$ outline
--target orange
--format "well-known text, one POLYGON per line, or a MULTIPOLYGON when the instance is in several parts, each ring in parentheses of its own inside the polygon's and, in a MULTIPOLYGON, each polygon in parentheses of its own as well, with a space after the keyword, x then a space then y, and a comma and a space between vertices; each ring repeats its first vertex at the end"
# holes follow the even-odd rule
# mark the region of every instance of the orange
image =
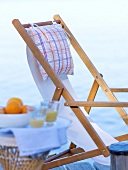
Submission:
POLYGON ((7 103, 7 104, 13 101, 14 101, 18 102, 22 107, 23 105, 23 103, 21 99, 16 97, 12 97, 14 98, 10 98, 7 103))
POLYGON ((28 110, 26 105, 24 105, 23 104, 21 113, 27 113, 28 110))
POLYGON ((10 114, 14 114, 21 113, 22 108, 21 104, 17 103, 19 102, 14 101, 10 101, 9 104, 8 102, 5 108, 5 113, 10 114))

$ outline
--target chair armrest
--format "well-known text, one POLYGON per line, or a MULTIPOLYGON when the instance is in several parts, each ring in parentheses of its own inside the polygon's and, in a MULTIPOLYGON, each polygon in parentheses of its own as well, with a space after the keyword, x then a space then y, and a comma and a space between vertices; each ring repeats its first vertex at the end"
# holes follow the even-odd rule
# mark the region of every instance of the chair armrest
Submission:
POLYGON ((114 138, 117 139, 119 141, 127 141, 128 139, 128 134, 123 134, 125 135, 118 136, 114 138))
POLYGON ((111 88, 109 89, 113 92, 128 92, 128 88, 111 88))
POLYGON ((87 107, 128 107, 128 102, 100 102, 86 101, 68 101, 63 104, 66 106, 76 107, 74 106, 78 107, 76 106, 87 107))

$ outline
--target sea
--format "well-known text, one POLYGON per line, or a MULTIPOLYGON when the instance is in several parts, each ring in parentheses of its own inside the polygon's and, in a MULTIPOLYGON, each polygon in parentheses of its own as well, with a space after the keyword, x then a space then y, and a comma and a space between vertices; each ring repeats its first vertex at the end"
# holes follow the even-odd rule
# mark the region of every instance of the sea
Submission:
MULTIPOLYGON (((0 0, 0 72, 0 106, 5 106, 8 99, 12 97, 18 97, 23 100, 24 104, 31 105, 39 104, 43 99, 34 81, 27 62, 26 53, 26 45, 12 24, 13 19, 19 19, 22 24, 53 20, 54 14, 59 14, 82 47, 91 61, 99 72, 102 74, 104 79, 110 88, 128 88, 128 13, 128 0, 0 0)), ((102 128, 113 136, 124 134, 128 132, 128 128, 115 109, 116 108, 92 108, 90 114, 93 120, 102 128)), ((69 78, 80 100, 86 100, 88 96, 91 86, 94 80, 91 74, 72 47, 71 48, 71 52, 73 57, 75 69, 74 70, 74 75, 70 75, 69 78)), ((109 101, 103 92, 103 91, 99 88, 95 101, 109 101)), ((119 101, 128 101, 128 93, 115 93, 115 94, 119 101)), ((124 108, 127 112, 128 108, 124 108)))

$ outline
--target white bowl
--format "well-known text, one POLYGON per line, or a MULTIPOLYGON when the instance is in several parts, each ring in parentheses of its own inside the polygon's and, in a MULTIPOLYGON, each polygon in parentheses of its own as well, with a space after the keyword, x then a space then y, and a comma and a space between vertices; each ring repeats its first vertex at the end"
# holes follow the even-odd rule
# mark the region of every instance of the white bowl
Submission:
POLYGON ((29 124, 29 114, 27 113, 23 114, 0 114, 0 128, 8 128, 19 127, 23 127, 29 124))

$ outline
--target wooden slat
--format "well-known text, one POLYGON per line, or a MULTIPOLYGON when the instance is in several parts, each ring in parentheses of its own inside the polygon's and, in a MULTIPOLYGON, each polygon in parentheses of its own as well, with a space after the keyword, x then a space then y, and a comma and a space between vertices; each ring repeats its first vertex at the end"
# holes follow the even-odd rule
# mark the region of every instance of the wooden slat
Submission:
MULTIPOLYGON (((94 101, 96 95, 99 87, 99 85, 95 79, 93 83, 93 84, 88 97, 87 100, 88 101, 94 101)), ((89 114, 89 113, 91 109, 91 108, 89 105, 88 107, 84 107, 84 108, 88 114, 89 114)))
POLYGON ((85 153, 85 152, 82 148, 78 147, 80 148, 68 149, 66 150, 52 156, 51 156, 44 161, 44 163, 50 162, 59 158, 59 159, 65 157, 77 154, 81 153, 85 153))
POLYGON ((65 102, 65 106, 78 107, 76 106, 87 107, 128 107, 128 102, 95 102, 91 101, 93 102, 89 101, 70 101, 68 102, 69 101, 65 102))
POLYGON ((45 160, 44 163, 46 163, 54 160, 70 152, 70 149, 68 149, 60 153, 50 157, 45 160))
MULTIPOLYGON (((54 20, 60 20, 62 25, 65 26, 62 28, 64 28, 66 32, 70 35, 69 38, 72 45, 84 63, 94 78, 98 83, 99 85, 102 89, 110 101, 115 102, 117 102, 118 101, 114 94, 113 94, 108 86, 101 75, 99 73, 93 64, 90 60, 87 55, 82 48, 73 35, 64 22, 59 15, 55 15, 54 18, 54 20)), ((124 109, 120 107, 117 107, 115 108, 120 115, 124 121, 125 121, 124 117, 128 115, 127 114, 124 109)), ((127 123, 126 121, 125 123, 127 123)))
POLYGON ((119 141, 124 141, 128 140, 128 134, 123 134, 125 135, 118 136, 114 138, 117 139, 119 141))
POLYGON ((56 87, 52 100, 58 100, 59 101, 62 94, 63 88, 56 87))

